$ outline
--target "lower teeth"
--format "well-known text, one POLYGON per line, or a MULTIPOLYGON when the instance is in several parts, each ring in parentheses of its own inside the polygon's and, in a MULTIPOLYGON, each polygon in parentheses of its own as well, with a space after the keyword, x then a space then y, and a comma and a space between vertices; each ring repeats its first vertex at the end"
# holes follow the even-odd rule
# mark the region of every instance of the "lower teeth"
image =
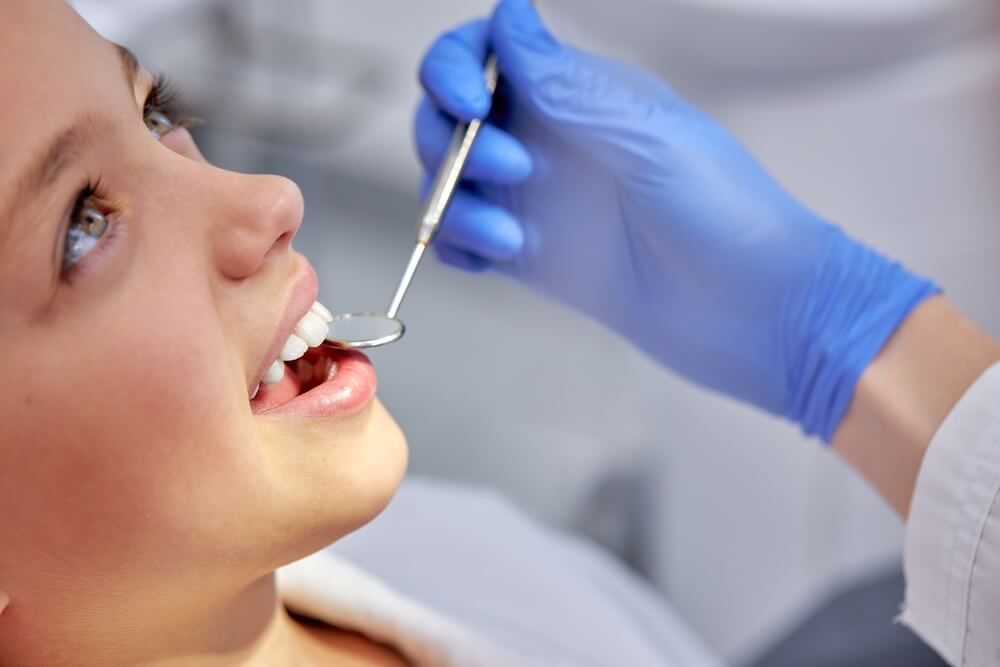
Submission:
POLYGON ((302 358, 294 362, 289 362, 289 365, 299 381, 302 391, 308 391, 317 386, 334 378, 338 370, 337 362, 325 357, 317 358, 302 358))

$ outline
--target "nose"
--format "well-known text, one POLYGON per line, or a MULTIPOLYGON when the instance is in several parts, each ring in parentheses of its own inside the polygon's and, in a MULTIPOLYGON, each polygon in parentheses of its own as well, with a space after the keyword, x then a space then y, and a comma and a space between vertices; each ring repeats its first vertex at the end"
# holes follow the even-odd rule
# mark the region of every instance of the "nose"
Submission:
POLYGON ((283 177, 226 173, 225 179, 233 179, 217 191, 216 218, 213 222, 212 247, 216 265, 227 278, 238 280, 255 274, 270 256, 287 251, 301 224, 304 205, 301 191, 293 181, 283 177))

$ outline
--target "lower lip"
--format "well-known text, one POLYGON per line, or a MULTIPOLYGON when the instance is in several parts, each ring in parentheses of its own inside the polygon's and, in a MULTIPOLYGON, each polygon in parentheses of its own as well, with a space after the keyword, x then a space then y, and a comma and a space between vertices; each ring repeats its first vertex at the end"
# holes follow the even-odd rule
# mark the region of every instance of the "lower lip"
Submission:
POLYGON ((334 361, 337 370, 333 377, 306 392, 278 405, 270 405, 269 396, 287 391, 298 392, 299 382, 290 368, 286 367, 284 379, 272 387, 263 384, 258 395, 250 404, 252 411, 259 416, 307 418, 345 418, 361 412, 375 397, 377 385, 377 376, 369 360, 365 355, 355 351, 336 351, 324 348, 323 353, 334 361))

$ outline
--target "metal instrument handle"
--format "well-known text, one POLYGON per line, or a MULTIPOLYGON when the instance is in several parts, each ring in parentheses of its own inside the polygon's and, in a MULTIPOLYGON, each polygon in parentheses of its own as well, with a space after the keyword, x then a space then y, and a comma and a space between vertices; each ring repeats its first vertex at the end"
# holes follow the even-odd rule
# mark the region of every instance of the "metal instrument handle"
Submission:
MULTIPOLYGON (((425 245, 431 243, 451 203, 454 193, 457 188, 475 140, 481 128, 483 120, 475 119, 468 123, 461 123, 456 127, 450 144, 432 186, 421 213, 417 242, 425 245)), ((491 97, 494 93, 498 82, 498 67, 496 55, 492 53, 487 59, 484 71, 485 82, 491 97)))
MULTIPOLYGON (((396 318, 403 299, 407 291, 426 248, 433 240, 454 196, 475 140, 481 128, 483 121, 478 118, 468 123, 461 123, 456 127, 450 144, 437 173, 430 192, 421 211, 416 246, 388 309, 387 313, 390 318, 396 318)), ((496 54, 490 54, 484 67, 484 77, 487 88, 491 96, 495 93, 499 76, 496 54)))

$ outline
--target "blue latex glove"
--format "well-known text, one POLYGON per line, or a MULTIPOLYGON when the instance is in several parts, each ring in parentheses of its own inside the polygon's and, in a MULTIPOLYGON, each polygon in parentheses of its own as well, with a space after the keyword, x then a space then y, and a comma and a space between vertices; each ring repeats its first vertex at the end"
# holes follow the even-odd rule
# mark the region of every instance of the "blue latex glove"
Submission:
POLYGON ((443 225, 435 248, 444 262, 470 270, 494 268, 607 325, 686 378, 798 422, 805 431, 829 440, 847 408, 860 374, 911 310, 937 288, 850 239, 785 193, 731 135, 647 73, 560 45, 546 29, 528 0, 501 0, 491 20, 469 23, 439 38, 422 63, 421 80, 428 94, 418 110, 415 129, 418 151, 426 170, 436 170, 457 119, 481 118, 490 110, 482 70, 488 43, 498 55, 502 78, 494 110, 471 155, 464 187, 443 225))

